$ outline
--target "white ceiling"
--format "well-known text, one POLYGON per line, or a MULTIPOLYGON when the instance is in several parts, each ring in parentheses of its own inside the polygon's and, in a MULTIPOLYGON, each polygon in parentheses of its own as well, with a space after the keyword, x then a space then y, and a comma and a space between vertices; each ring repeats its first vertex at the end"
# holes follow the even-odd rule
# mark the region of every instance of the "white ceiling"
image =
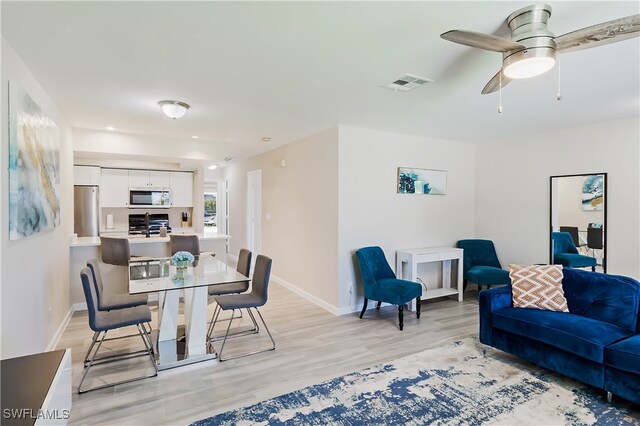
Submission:
MULTIPOLYGON (((561 56, 563 101, 556 101, 557 69, 532 80, 513 82, 503 90, 504 113, 497 114, 498 94, 480 96, 481 89, 499 68, 502 55, 450 43, 439 38, 440 33, 455 28, 508 36, 504 20, 510 13, 533 2, 88 2, 2 2, 2 32, 74 127, 96 129, 114 126, 118 131, 187 139, 196 134, 202 144, 225 144, 225 155, 241 156, 260 152, 339 124, 455 140, 477 142, 605 120, 640 115, 640 46, 638 38, 561 56), (436 81, 411 92, 403 93, 380 88, 406 72, 436 81), (193 105, 185 117, 174 122, 163 116, 156 102, 173 98, 193 105), (263 135, 274 138, 269 144, 259 141, 263 135)), ((557 35, 616 18, 640 13, 640 2, 554 2, 549 28, 557 35)))

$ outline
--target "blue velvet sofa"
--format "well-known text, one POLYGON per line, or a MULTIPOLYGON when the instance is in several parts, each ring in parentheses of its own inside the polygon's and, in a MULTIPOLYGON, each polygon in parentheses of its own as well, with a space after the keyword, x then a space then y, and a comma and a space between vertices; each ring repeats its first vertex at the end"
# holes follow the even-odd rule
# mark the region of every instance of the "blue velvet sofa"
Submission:
POLYGON ((562 286, 568 303, 569 313, 512 307, 511 286, 482 291, 479 296, 480 330, 481 342, 525 359, 531 362, 606 391, 609 398, 613 394, 640 404, 640 283, 632 278, 564 268, 562 286))

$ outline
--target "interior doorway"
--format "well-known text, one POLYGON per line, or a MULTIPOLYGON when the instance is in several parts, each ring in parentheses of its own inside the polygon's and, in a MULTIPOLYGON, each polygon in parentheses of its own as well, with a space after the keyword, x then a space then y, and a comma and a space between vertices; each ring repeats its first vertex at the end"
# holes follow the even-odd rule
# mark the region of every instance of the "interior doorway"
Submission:
POLYGON ((261 251, 261 170, 256 170, 247 173, 247 248, 253 252, 252 263, 253 264, 257 256, 261 251))

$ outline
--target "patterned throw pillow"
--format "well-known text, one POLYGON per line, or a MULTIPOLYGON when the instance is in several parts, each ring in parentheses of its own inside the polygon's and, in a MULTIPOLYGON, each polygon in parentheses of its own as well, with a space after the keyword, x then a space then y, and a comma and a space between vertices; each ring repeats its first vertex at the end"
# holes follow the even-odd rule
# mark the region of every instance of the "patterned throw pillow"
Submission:
POLYGON ((512 285, 512 292, 513 306, 517 308, 529 308, 565 312, 569 312, 567 301, 564 295, 562 285, 563 273, 561 265, 537 265, 533 266, 523 265, 509 265, 509 274, 512 285))

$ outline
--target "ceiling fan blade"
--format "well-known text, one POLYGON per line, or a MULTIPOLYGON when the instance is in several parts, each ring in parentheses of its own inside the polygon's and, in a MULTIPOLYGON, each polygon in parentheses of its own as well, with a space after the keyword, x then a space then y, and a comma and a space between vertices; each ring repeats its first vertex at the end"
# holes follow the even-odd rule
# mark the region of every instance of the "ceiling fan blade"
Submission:
POLYGON ((446 40, 465 45, 491 51, 500 52, 505 52, 511 50, 516 50, 526 48, 522 44, 516 43, 496 36, 468 31, 452 30, 441 34, 441 38, 446 40))
POLYGON ((571 52, 599 46, 639 36, 640 34, 640 15, 635 15, 613 20, 585 28, 578 30, 559 36, 554 39, 559 52, 571 52))
POLYGON ((481 92, 483 95, 495 92, 499 90, 500 86, 500 80, 504 88, 508 83, 512 81, 510 78, 506 77, 501 69, 485 86, 481 92), (500 74, 503 76, 500 78, 500 74))

